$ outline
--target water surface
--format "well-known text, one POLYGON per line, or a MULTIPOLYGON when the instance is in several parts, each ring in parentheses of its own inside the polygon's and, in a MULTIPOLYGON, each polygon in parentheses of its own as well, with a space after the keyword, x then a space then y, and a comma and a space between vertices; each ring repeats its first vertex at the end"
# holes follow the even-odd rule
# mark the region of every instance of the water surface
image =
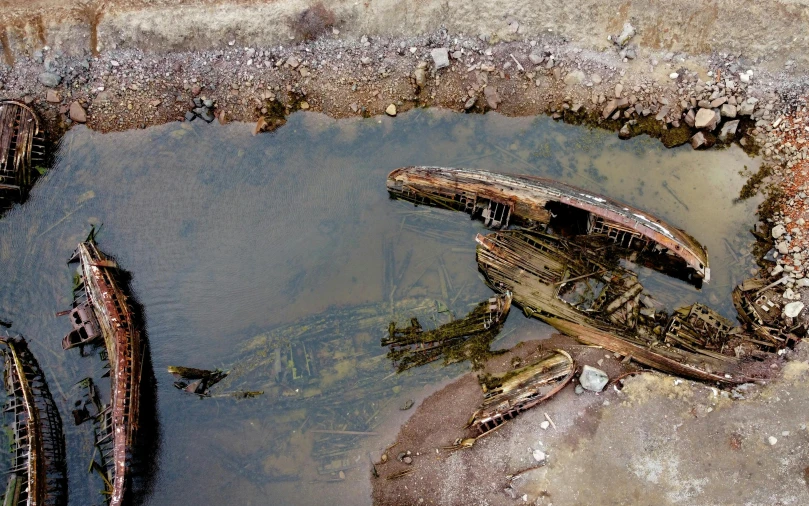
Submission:
MULTIPOLYGON (((397 409, 409 398, 416 398, 469 367, 425 367, 402 376, 393 375, 378 344, 386 326, 357 329, 351 325, 360 311, 390 312, 390 303, 437 302, 459 316, 490 294, 477 273, 473 238, 483 227, 461 213, 433 210, 388 199, 384 176, 395 167, 420 164, 469 167, 550 177, 599 192, 658 215, 692 234, 710 249, 712 281, 701 289, 651 274, 645 284, 670 307, 695 301, 708 302, 732 319, 730 290, 755 267, 748 252, 756 202, 733 203, 745 179, 738 172, 760 164, 737 148, 696 154, 688 146, 667 151, 658 141, 644 137, 621 142, 612 133, 561 124, 546 118, 507 118, 496 114, 464 115, 434 110, 415 110, 394 118, 335 120, 314 113, 297 113, 277 132, 253 137, 251 124, 180 123, 104 136, 81 127, 70 130, 61 144, 55 169, 37 183, 28 202, 0 219, 0 314, 30 339, 63 413, 68 441, 71 504, 100 503, 98 478, 85 473, 93 451, 87 426, 72 427, 69 412, 80 391, 75 382, 101 369, 99 361, 60 350, 60 338, 70 329, 68 320, 53 318, 56 311, 69 308, 73 268, 64 263, 93 224, 103 224, 98 243, 132 273, 134 293, 144 307, 157 383, 161 442, 149 504, 360 504, 368 501, 370 460, 391 441, 397 426, 409 413, 397 409), (175 390, 167 365, 231 368, 261 352, 259 336, 276 329, 305 337, 308 326, 327 320, 335 333, 316 334, 324 394, 296 402, 296 396, 199 400, 175 390), (346 447, 344 480, 317 471, 327 459, 323 444, 346 447), (309 431, 329 427, 338 430, 374 431, 384 435, 339 439, 309 431)), ((275 389, 273 365, 265 365, 241 375, 240 386, 275 389)), ((505 326, 503 344, 517 330, 529 329, 540 338, 549 328, 514 311, 505 326)))

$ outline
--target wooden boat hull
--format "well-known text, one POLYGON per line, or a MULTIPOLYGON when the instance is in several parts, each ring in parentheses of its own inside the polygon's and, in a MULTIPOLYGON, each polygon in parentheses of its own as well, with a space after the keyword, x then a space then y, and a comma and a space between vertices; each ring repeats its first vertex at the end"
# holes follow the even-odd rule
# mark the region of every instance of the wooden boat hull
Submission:
POLYGON ((11 204, 24 199, 38 175, 35 165, 42 162, 44 157, 44 138, 37 115, 30 107, 20 102, 8 100, 0 100, 0 211, 11 204))
POLYGON ((67 504, 67 479, 65 457, 65 444, 62 423, 58 410, 48 388, 45 377, 24 338, 0 335, 0 343, 4 343, 6 360, 4 380, 9 399, 5 410, 13 414, 11 450, 12 466, 10 473, 11 477, 3 504, 23 505, 61 506, 67 504))
POLYGON ((395 198, 466 212, 480 217, 489 228, 504 228, 511 224, 531 227, 537 224, 548 224, 552 219, 555 206, 576 209, 586 214, 586 232, 604 234, 629 248, 634 241, 648 243, 683 262, 697 277, 709 282, 710 276, 707 249, 684 231, 648 213, 604 196, 552 180, 532 176, 499 174, 486 171, 451 168, 412 166, 396 169, 390 173, 387 180, 387 188, 390 195, 395 198))
POLYGON ((111 385, 110 404, 112 439, 112 471, 110 505, 117 506, 126 503, 131 480, 132 451, 135 446, 139 426, 143 352, 145 344, 142 340, 142 331, 139 327, 125 291, 117 264, 98 249, 94 241, 79 244, 75 257, 81 261, 82 277, 87 300, 92 308, 106 348, 110 366, 110 381, 111 385))

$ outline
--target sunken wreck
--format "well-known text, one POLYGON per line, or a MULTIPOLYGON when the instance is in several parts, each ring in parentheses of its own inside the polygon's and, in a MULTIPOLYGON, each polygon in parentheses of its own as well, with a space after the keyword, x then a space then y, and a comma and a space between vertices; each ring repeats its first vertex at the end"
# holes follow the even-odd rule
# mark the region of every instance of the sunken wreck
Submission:
POLYGON ((466 212, 474 218, 482 220, 488 228, 499 229, 516 226, 532 229, 552 229, 556 234, 568 237, 587 235, 605 236, 622 247, 638 261, 668 272, 682 271, 697 281, 710 281, 710 273, 707 249, 686 232, 643 211, 601 195, 552 180, 532 176, 499 174, 486 171, 452 168, 412 166, 396 169, 387 177, 387 189, 391 197, 420 204, 466 212))
POLYGON ((33 109, 20 102, 8 100, 0 100, 0 212, 25 199, 31 187, 39 174, 38 168, 44 163, 44 134, 37 116, 33 109))
POLYGON ((110 503, 114 506, 129 503, 132 476, 132 460, 139 429, 142 373, 145 345, 142 329, 126 289, 124 274, 115 261, 99 250, 91 235, 87 241, 80 244, 70 261, 79 261, 81 274, 74 291, 74 307, 68 312, 74 329, 63 339, 63 348, 67 349, 83 345, 103 343, 109 363, 110 395, 109 405, 102 407, 93 417, 96 424, 96 443, 102 460, 93 466, 103 471, 110 503))
POLYGON ((67 504, 67 476, 65 456, 65 444, 62 422, 53 398, 48 388, 46 379, 36 359, 30 351, 24 338, 15 336, 0 335, 0 342, 5 359, 4 382, 8 399, 4 410, 7 426, 11 463, 11 467, 7 473, 8 483, 1 504, 11 506, 32 505, 59 506, 67 504))
POLYGON ((755 364, 775 356, 782 348, 792 346, 807 330, 799 325, 791 329, 779 330, 783 302, 765 280, 748 280, 734 291, 734 301, 744 327, 738 326, 707 306, 695 303, 669 313, 642 287, 637 274, 621 262, 626 259, 679 278, 687 270, 689 279, 696 284, 711 278, 707 250, 689 234, 645 212, 605 197, 565 184, 531 176, 505 175, 482 171, 434 167, 404 167, 389 173, 386 187, 392 198, 453 210, 465 211, 497 232, 476 236, 478 268, 491 288, 502 294, 510 294, 526 315, 536 317, 584 343, 599 346, 650 367, 686 377, 723 384, 736 384, 758 379, 755 364))

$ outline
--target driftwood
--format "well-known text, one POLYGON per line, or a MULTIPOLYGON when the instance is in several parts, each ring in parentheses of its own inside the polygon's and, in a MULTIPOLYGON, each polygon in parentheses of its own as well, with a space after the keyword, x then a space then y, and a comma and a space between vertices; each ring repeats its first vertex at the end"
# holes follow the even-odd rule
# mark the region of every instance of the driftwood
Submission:
POLYGON ((9 428, 10 435, 11 467, 8 472, 9 482, 1 504, 13 505, 37 505, 58 506, 67 504, 67 480, 65 456, 65 446, 62 422, 57 408, 49 390, 43 373, 23 338, 0 335, 0 343, 4 344, 5 366, 4 380, 8 398, 4 411, 12 417, 9 428))
MULTIPOLYGON (((487 227, 499 229, 514 225, 526 228, 549 227, 569 235, 597 235, 607 237, 628 251, 664 254, 691 271, 694 277, 708 282, 710 277, 707 250, 695 239, 685 232, 648 213, 597 194, 559 182, 531 176, 498 174, 485 171, 435 167, 403 167, 390 173, 387 180, 387 190, 392 197, 416 203, 465 212, 482 220, 487 227)), ((657 262, 658 267, 668 267, 668 262, 657 262)))

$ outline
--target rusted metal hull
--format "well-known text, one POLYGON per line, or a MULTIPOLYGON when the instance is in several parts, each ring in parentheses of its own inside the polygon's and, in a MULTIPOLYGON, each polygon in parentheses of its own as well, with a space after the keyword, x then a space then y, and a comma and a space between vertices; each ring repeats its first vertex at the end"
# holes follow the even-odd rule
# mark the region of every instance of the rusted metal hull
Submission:
POLYGON ((694 379, 732 384, 751 380, 741 372, 743 361, 765 358, 782 347, 763 342, 755 336, 747 333, 705 306, 698 304, 679 309, 671 315, 659 310, 638 281, 636 274, 618 265, 605 263, 586 246, 535 232, 520 230, 509 230, 478 237, 477 257, 479 268, 493 289, 513 293, 514 302, 522 307, 526 314, 543 320, 562 332, 586 343, 600 346, 654 368, 694 379))
POLYGON ((24 199, 39 173, 34 167, 44 160, 44 136, 40 126, 39 120, 33 109, 22 103, 3 99, 0 103, 0 211, 14 203, 24 199))
POLYGON ((82 303, 86 301, 92 309, 97 327, 103 339, 110 365, 110 380, 111 386, 110 405, 103 414, 108 420, 112 448, 110 490, 110 504, 116 506, 127 503, 130 490, 132 455, 136 442, 139 424, 143 353, 145 344, 142 339, 142 331, 136 319, 121 279, 121 273, 116 263, 99 250, 93 240, 80 244, 74 256, 81 262, 83 289, 86 299, 77 302, 82 303))
POLYGON ((434 167, 403 167, 390 172, 387 181, 387 190, 393 198, 466 212, 483 220, 488 227, 498 229, 505 228, 512 224, 532 228, 542 224, 549 225, 560 212, 575 217, 577 228, 574 233, 596 234, 605 235, 628 249, 661 252, 676 258, 698 278, 708 281, 710 277, 707 249, 685 232, 643 211, 601 195, 548 179, 523 175, 508 175, 476 170, 434 167))
POLYGON ((15 506, 59 506, 67 504, 67 483, 64 434, 60 415, 48 388, 44 375, 23 338, 0 335, 0 343, 4 344, 5 364, 4 379, 8 400, 5 411, 13 417, 10 429, 12 433, 10 480, 3 503, 15 506))

